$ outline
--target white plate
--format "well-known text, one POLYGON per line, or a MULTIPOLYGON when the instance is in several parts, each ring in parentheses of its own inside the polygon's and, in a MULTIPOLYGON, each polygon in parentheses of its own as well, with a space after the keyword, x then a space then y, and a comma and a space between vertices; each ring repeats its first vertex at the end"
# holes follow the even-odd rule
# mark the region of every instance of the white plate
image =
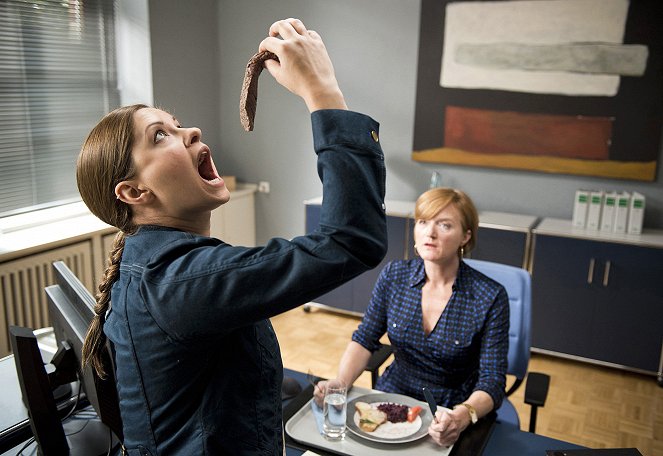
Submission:
POLYGON ((372 441, 384 443, 401 443, 414 441, 428 435, 428 429, 432 420, 431 414, 425 404, 413 398, 403 395, 388 393, 381 393, 377 394, 370 394, 358 397, 348 403, 348 410, 346 423, 348 430, 360 437, 372 441), (375 407, 382 403, 392 403, 405 405, 409 407, 417 406, 421 406, 422 410, 416 420, 412 422, 396 423, 387 422, 381 425, 373 432, 367 432, 362 430, 359 426, 359 414, 355 409, 356 402, 365 402, 375 407))

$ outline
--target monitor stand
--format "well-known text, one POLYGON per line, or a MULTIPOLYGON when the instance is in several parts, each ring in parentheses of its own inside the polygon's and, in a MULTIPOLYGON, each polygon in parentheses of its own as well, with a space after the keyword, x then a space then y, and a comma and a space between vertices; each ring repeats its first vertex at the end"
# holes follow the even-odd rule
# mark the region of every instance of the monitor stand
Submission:
POLYGON ((113 439, 111 454, 115 454, 115 451, 120 443, 116 436, 110 432, 109 428, 100 421, 97 417, 86 419, 74 416, 63 422, 63 427, 70 450, 70 456, 104 456, 108 454, 109 444, 109 436, 113 439))
POLYGON ((73 391, 71 384, 67 383, 62 385, 57 386, 53 391, 53 394, 56 404, 59 404, 66 400, 70 399, 72 397, 73 391))

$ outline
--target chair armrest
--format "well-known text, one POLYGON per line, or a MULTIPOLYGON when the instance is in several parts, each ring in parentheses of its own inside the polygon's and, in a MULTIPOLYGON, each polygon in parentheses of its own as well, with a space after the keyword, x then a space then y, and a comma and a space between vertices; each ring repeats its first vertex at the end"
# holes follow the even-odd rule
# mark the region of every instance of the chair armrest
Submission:
POLYGON ((507 390, 505 394, 508 397, 514 393, 520 386, 523 382, 523 378, 516 378, 513 383, 507 390))
POLYGON ((550 376, 546 374, 535 372, 529 372, 527 380, 525 394, 525 403, 534 406, 544 406, 546 401, 550 382, 550 376))
POLYGON ((371 356, 364 370, 371 372, 371 383, 373 388, 375 387, 379 375, 378 372, 379 368, 383 365, 392 353, 392 347, 387 344, 382 344, 380 348, 371 354, 371 356))

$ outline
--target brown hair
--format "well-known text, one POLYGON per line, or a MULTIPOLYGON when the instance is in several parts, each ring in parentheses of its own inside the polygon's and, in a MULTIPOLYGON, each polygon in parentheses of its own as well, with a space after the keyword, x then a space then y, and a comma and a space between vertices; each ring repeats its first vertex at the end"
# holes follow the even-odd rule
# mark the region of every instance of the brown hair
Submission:
POLYGON ((116 227, 120 230, 116 237, 108 259, 108 264, 96 295, 95 316, 90 324, 82 351, 82 365, 91 364, 99 376, 103 379, 106 375, 102 359, 102 355, 106 342, 103 326, 110 303, 110 292, 112 285, 117 279, 124 246, 125 234, 132 234, 136 228, 132 220, 131 208, 115 196, 115 186, 120 182, 134 176, 135 170, 131 153, 134 137, 134 113, 149 106, 138 104, 116 109, 102 118, 89 134, 83 145, 77 161, 76 175, 79 192, 84 202, 92 213, 106 223, 116 227))
POLYGON ((439 187, 427 191, 420 195, 416 202, 415 209, 415 219, 420 220, 429 220, 433 218, 443 209, 450 204, 454 206, 459 212, 461 217, 461 224, 464 232, 470 231, 471 236, 468 242, 463 246, 464 252, 470 252, 476 244, 479 219, 477 209, 469 196, 461 190, 450 188, 439 187))

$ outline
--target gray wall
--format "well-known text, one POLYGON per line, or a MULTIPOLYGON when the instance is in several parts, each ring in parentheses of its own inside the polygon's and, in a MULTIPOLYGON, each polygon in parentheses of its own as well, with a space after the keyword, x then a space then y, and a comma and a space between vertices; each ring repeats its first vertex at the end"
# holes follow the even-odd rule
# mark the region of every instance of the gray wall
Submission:
MULTIPOLYGON (((261 243, 273 236, 292 237, 304 232, 303 200, 320 195, 321 189, 316 173, 308 113, 303 102, 275 83, 266 71, 261 77, 255 130, 245 133, 239 122, 238 101, 245 65, 275 19, 300 17, 308 27, 320 33, 334 62, 337 76, 350 108, 370 115, 381 123, 381 141, 387 164, 387 199, 413 200, 427 188, 432 170, 441 172, 443 184, 463 189, 473 197, 479 209, 519 213, 571 219, 574 191, 580 187, 638 191, 647 196, 645 227, 663 229, 663 180, 659 171, 657 181, 652 183, 445 165, 422 164, 411 161, 418 40, 419 0, 281 0, 277 2, 265 0, 240 1, 236 0, 202 1, 151 0, 150 15, 155 101, 164 100, 171 104, 182 123, 203 126, 205 138, 213 148, 216 163, 221 173, 237 175, 239 180, 249 182, 270 181, 271 194, 258 194, 256 203, 257 239, 261 243), (217 65, 218 77, 197 74, 202 70, 213 71, 217 65), (209 41, 218 37, 218 45, 209 41)), ((663 151, 658 155, 663 164, 663 151)))
POLYGON ((175 0, 149 0, 149 14, 153 84, 154 106, 165 110, 176 116, 183 126, 197 126, 203 131, 203 141, 207 143, 212 150, 218 150, 219 144, 219 64, 219 48, 216 0, 195 0, 190 2, 175 0))

